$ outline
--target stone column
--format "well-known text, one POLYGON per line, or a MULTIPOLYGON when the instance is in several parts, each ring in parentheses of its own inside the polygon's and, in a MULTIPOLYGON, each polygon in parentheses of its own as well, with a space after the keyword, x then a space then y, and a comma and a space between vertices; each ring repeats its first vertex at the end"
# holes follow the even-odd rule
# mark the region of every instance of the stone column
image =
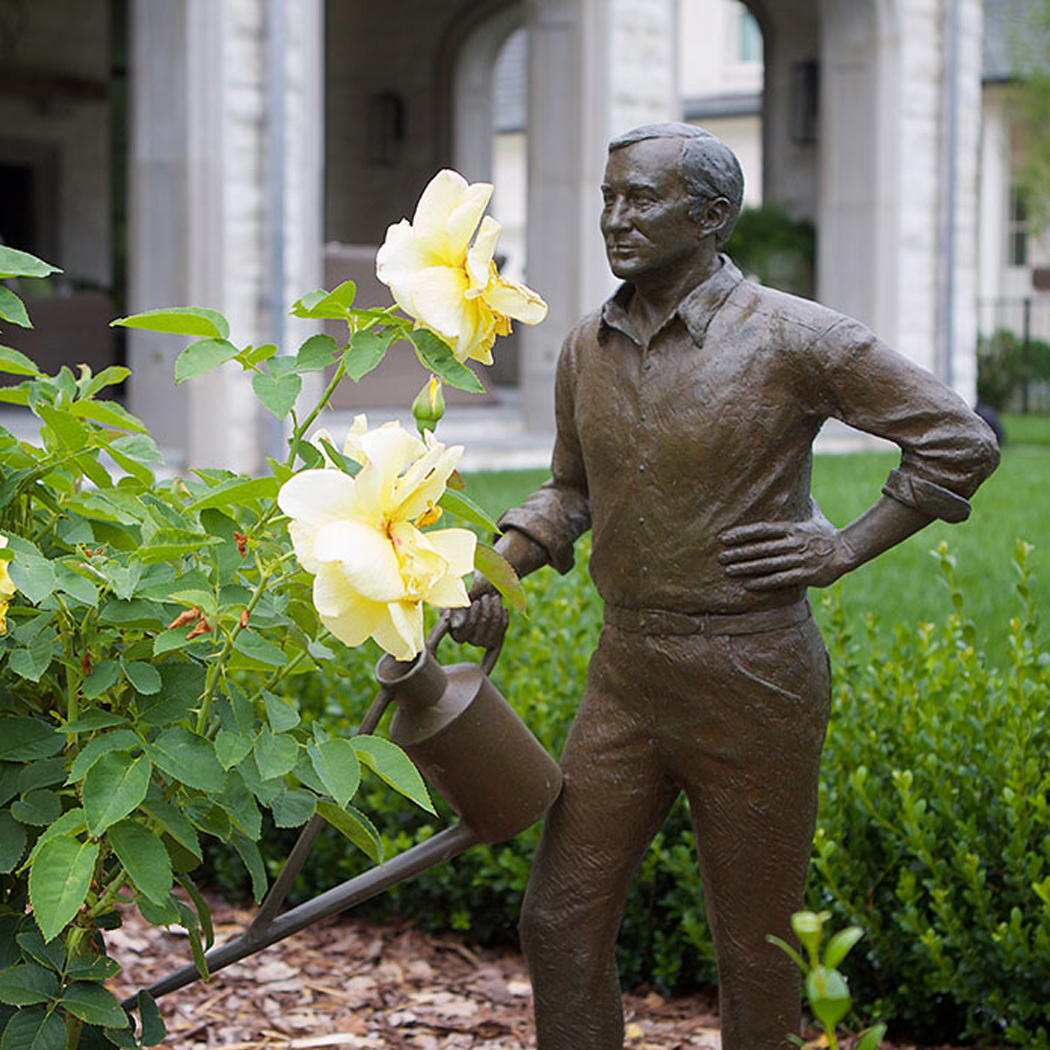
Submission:
MULTIPOLYGON (((136 0, 132 12, 132 94, 129 300, 133 312, 168 305, 199 305, 217 309, 228 317, 234 342, 255 344, 296 341, 284 316, 295 295, 321 285, 321 0, 136 0)), ((148 422, 176 466, 222 466, 247 472, 258 468, 266 444, 275 445, 251 393, 248 379, 235 364, 174 389, 172 365, 185 340, 132 332, 128 350, 133 371, 132 408, 148 422)))
POLYGON ((818 262, 819 299, 869 324, 896 349, 954 385, 966 398, 973 399, 976 328, 976 288, 977 144, 979 124, 981 10, 979 0, 902 0, 874 5, 867 0, 823 0, 821 11, 821 155, 818 262))
POLYGON ((558 350, 569 329, 586 313, 597 308, 613 288, 599 232, 600 188, 609 137, 643 123, 677 119, 675 2, 665 0, 527 0, 526 21, 529 31, 528 280, 550 303, 549 318, 538 328, 521 327, 522 362, 521 375, 523 417, 529 431, 553 430, 553 379, 558 350))

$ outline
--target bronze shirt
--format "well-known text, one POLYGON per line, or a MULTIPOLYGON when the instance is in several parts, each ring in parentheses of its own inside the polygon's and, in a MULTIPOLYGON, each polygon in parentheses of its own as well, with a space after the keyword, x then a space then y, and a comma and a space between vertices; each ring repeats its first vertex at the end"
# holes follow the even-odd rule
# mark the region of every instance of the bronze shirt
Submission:
POLYGON ((903 453, 883 492, 934 517, 961 521, 969 512, 967 499, 998 462, 998 446, 990 430, 957 395, 924 370, 888 348, 863 325, 812 302, 753 284, 723 255, 720 270, 690 293, 645 346, 625 312, 632 290, 628 284, 569 334, 559 358, 556 386, 557 433, 550 481, 500 521, 544 546, 554 567, 563 573, 573 565, 572 544, 589 525, 593 528, 592 575, 603 600, 614 605, 688 612, 739 612, 770 608, 799 600, 805 588, 793 587, 770 593, 750 592, 719 565, 720 534, 735 526, 765 521, 804 521, 819 513, 809 494, 813 439, 829 416, 897 443, 903 453))

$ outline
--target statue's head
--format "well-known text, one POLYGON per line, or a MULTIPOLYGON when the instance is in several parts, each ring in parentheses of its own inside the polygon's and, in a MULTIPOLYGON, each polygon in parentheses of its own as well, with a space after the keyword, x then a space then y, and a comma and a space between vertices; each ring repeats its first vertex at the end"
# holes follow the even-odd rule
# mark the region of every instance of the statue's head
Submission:
POLYGON ((716 243, 719 249, 727 242, 738 217, 743 198, 744 176, 737 157, 725 143, 704 129, 684 123, 660 123, 641 126, 616 137, 608 145, 610 157, 617 151, 651 140, 667 140, 670 147, 677 150, 679 176, 690 201, 688 213, 691 220, 697 221, 712 201, 724 198, 727 205, 724 221, 715 233, 716 243))

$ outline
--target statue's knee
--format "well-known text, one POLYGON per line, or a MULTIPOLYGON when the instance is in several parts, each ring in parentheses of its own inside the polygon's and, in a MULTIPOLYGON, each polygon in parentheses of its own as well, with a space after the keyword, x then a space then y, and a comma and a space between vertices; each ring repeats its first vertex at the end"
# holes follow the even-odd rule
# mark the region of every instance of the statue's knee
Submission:
POLYGON ((560 931, 564 934, 564 917, 557 914, 556 910, 546 902, 536 899, 535 895, 527 893, 523 902, 518 923, 519 935, 523 949, 527 956, 532 948, 539 947, 557 937, 560 931))

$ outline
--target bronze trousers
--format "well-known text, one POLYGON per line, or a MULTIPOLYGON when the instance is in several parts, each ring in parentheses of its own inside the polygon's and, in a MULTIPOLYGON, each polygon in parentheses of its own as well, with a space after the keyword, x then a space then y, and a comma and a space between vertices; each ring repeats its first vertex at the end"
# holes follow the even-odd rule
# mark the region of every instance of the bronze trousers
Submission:
POLYGON ((764 939, 771 933, 790 940, 790 915, 801 907, 816 818, 818 767, 829 711, 830 681, 827 653, 813 618, 795 626, 749 635, 650 635, 631 632, 606 624, 589 668, 587 686, 563 752, 565 789, 546 820, 522 909, 521 936, 533 983, 539 1050, 619 1050, 623 1044, 622 1002, 613 949, 630 880, 680 790, 688 799, 719 973, 723 1050, 781 1050, 800 1025, 800 978, 794 963, 764 939))

